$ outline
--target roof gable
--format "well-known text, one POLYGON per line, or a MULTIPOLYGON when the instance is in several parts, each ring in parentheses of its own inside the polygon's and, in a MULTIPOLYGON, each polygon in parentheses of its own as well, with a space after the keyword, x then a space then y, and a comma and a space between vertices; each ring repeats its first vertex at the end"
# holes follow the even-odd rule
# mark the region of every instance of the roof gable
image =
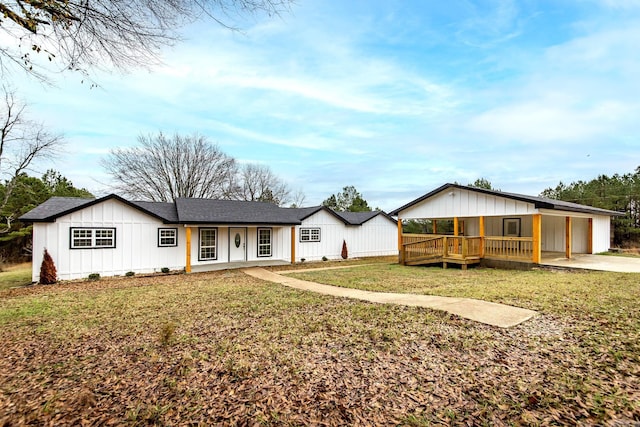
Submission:
POLYGON ((148 202, 131 202, 115 194, 111 194, 101 198, 87 199, 71 197, 52 197, 40 205, 20 217, 19 220, 25 222, 52 222, 61 217, 108 200, 116 200, 144 213, 167 223, 173 222, 175 215, 171 213, 171 209, 166 206, 161 207, 157 206, 152 209, 148 202))
POLYGON ((396 223, 393 219, 383 211, 345 212, 339 211, 335 211, 325 206, 314 206, 316 207, 300 208, 289 208, 292 210, 297 211, 298 220, 303 221, 320 211, 323 211, 328 213, 346 225, 361 225, 374 218, 379 215, 382 215, 390 221, 396 223))
POLYGON ((443 192, 453 188, 509 199, 532 204, 537 209, 545 209, 594 214, 598 215, 617 216, 624 214, 614 211, 558 200, 546 198, 499 191, 447 183, 426 194, 391 212, 390 215, 396 216, 402 211, 414 206, 443 192))

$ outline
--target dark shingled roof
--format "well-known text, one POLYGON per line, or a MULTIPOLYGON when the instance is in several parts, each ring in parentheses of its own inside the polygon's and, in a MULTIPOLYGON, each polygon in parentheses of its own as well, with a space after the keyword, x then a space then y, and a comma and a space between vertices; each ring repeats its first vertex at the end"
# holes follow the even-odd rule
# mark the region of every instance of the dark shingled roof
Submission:
POLYGON ((87 199, 71 197, 52 197, 40 205, 20 217, 19 220, 26 222, 52 222, 57 218, 110 199, 115 199, 133 208, 141 211, 166 223, 174 223, 178 220, 174 203, 144 202, 132 202, 114 194, 100 198, 96 199, 87 199))
POLYGON ((210 199, 178 198, 175 203, 136 201, 129 201, 113 194, 97 199, 86 199, 67 197, 53 197, 24 215, 19 219, 25 222, 51 222, 59 217, 110 199, 115 199, 158 219, 165 223, 176 224, 213 224, 276 225, 300 225, 301 221, 322 210, 326 211, 347 225, 361 225, 380 214, 392 220, 388 215, 381 211, 365 212, 336 212, 324 206, 320 206, 305 208, 282 208, 270 203, 249 201, 215 200, 210 199))
POLYGON ((175 203, 165 202, 158 202, 136 201, 130 202, 139 207, 143 210, 154 214, 165 222, 168 223, 178 223, 179 221, 178 215, 175 203))
POLYGON ((52 197, 20 217, 19 220, 25 222, 51 222, 56 218, 76 210, 95 201, 97 199, 92 199, 72 197, 52 197))
POLYGON ((323 210, 333 215, 347 225, 361 225, 379 215, 384 215, 386 218, 395 223, 387 214, 381 211, 353 212, 338 212, 324 206, 314 206, 316 207, 298 208, 289 208, 292 210, 296 211, 298 219, 301 221, 311 216, 319 211, 323 210))
POLYGON ((214 224, 245 224, 268 225, 297 225, 301 223, 294 210, 279 207, 272 203, 249 201, 217 200, 206 199, 179 198, 175 200, 180 223, 189 224, 207 223, 214 224))
POLYGON ((366 212, 334 212, 339 216, 349 225, 361 225, 377 216, 377 215, 382 214, 384 215, 384 213, 380 211, 368 211, 366 212))
POLYGON ((325 209, 330 211, 333 213, 331 210, 322 206, 313 206, 315 207, 297 208, 289 208, 290 210, 295 212, 298 219, 301 221, 311 216, 317 212, 325 209))
POLYGON ((505 198, 534 204, 535 208, 540 209, 545 209, 584 213, 613 216, 620 216, 625 214, 619 212, 558 200, 540 197, 497 191, 448 183, 440 187, 391 212, 390 215, 397 216, 399 212, 406 209, 450 188, 456 188, 505 198))

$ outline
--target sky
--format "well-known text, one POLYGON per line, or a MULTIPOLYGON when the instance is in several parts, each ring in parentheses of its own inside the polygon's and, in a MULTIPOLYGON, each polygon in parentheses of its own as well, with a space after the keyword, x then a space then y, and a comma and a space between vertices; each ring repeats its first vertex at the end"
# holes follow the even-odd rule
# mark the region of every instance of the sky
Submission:
POLYGON ((259 162, 269 166, 294 189, 305 192, 305 205, 316 205, 349 184, 355 186, 371 206, 390 211, 446 183, 455 182, 465 185, 483 177, 503 191, 534 195, 561 182, 595 179, 599 174, 632 173, 640 163, 640 0, 500 0, 490 1, 299 0, 279 17, 254 16, 238 22, 243 31, 234 32, 204 20, 183 28, 183 41, 162 51, 162 64, 120 73, 97 72, 92 76, 100 87, 93 87, 73 72, 54 74, 54 86, 44 86, 35 80, 15 73, 12 84, 29 107, 29 115, 66 136, 65 150, 57 160, 37 166, 43 171, 50 167, 58 170, 78 187, 85 187, 97 195, 109 194, 109 177, 99 163, 113 147, 135 147, 138 136, 159 133, 202 134, 239 162, 259 162))

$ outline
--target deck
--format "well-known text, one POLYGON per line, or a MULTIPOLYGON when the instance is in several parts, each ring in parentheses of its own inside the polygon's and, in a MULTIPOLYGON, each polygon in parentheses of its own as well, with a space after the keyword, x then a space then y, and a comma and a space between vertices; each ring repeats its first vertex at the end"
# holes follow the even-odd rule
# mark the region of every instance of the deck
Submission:
POLYGON ((468 265, 478 264, 483 258, 518 261, 531 262, 533 255, 533 239, 518 237, 478 237, 420 234, 402 234, 402 243, 399 258, 399 262, 404 265, 415 265, 442 264, 445 269, 449 263, 462 265, 462 269, 466 269, 468 265))

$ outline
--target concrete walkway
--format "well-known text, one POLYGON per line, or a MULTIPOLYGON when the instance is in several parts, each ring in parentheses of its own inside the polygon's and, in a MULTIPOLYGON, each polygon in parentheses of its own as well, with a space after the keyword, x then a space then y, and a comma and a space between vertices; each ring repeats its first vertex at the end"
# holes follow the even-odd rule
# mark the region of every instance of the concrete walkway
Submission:
POLYGON ((606 271, 617 272, 640 273, 640 258, 616 256, 597 255, 585 254, 573 254, 571 259, 564 258, 564 254, 560 254, 556 257, 544 258, 542 264, 550 266, 606 271))
POLYGON ((430 308, 447 312, 471 320, 498 327, 505 328, 517 325, 537 315, 536 311, 468 298, 458 298, 411 294, 374 292, 345 288, 306 281, 284 276, 258 267, 243 269, 245 273, 253 277, 298 289, 339 297, 356 299, 375 303, 392 304, 430 308))

